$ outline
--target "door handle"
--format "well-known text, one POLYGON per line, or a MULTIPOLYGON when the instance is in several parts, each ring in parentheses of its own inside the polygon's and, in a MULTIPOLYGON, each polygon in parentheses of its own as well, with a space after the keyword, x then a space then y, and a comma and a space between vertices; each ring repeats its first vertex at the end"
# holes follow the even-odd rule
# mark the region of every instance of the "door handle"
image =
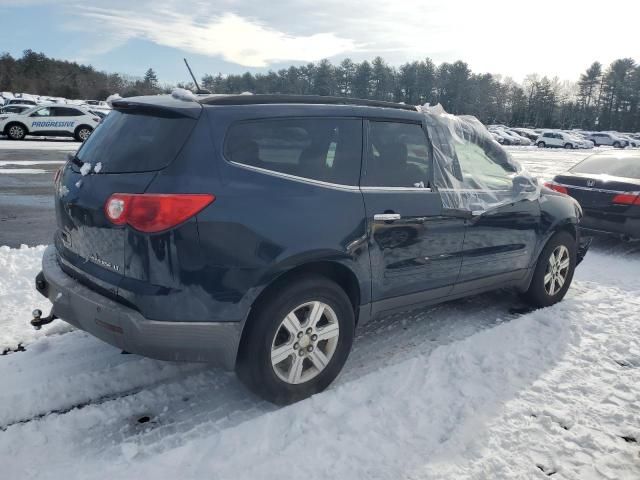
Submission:
POLYGON ((397 213, 385 213, 381 214, 375 214, 374 216, 374 220, 377 221, 392 221, 399 220, 401 219, 401 215, 397 213))

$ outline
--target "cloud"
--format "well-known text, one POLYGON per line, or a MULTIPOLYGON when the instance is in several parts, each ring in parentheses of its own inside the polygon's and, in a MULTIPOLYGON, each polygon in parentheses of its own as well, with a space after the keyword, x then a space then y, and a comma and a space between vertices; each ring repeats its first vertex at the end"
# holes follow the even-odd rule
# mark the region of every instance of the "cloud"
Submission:
MULTIPOLYGON (((508 0, 404 0, 400 2, 385 0, 185 0, 95 0, 81 3, 77 0, 55 0, 63 22, 50 22, 49 27, 64 30, 83 31, 83 43, 76 51, 85 62, 125 44, 131 39, 141 38, 157 44, 226 61, 245 67, 277 67, 292 62, 307 62, 329 57, 337 61, 347 56, 359 61, 380 55, 393 65, 430 56, 437 63, 465 60, 474 71, 510 75, 520 80, 530 72, 573 79, 595 59, 607 64, 616 58, 630 56, 640 61, 640 46, 633 20, 640 17, 640 1, 608 0, 606 14, 625 21, 599 21, 592 12, 602 10, 602 0, 538 0, 534 3, 508 0)), ((0 5, 51 4, 54 0, 0 0, 0 5)))
POLYGON ((82 7, 79 14, 100 31, 106 30, 117 39, 115 44, 121 44, 122 40, 136 37, 146 39, 158 44, 210 56, 221 56, 228 61, 249 67, 264 67, 274 62, 289 61, 313 61, 351 51, 356 48, 355 42, 347 38, 340 37, 330 32, 314 33, 310 35, 291 35, 232 13, 224 13, 218 16, 203 20, 194 14, 155 8, 153 12, 142 15, 124 11, 92 7, 82 7))

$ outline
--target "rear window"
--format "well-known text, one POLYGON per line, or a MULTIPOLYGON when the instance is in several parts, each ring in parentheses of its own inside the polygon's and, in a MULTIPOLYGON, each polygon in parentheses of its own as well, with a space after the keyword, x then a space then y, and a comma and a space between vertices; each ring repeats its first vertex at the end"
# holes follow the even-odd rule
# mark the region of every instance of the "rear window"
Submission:
POLYGON ((622 156, 604 155, 594 155, 586 159, 569 170, 573 173, 597 175, 600 174, 605 174, 613 176, 640 179, 640 155, 626 155, 622 156))
POLYGON ((77 154, 79 160, 94 164, 101 162, 103 173, 126 173, 159 170, 166 167, 175 158, 186 141, 197 120, 176 115, 169 112, 155 112, 151 114, 144 112, 122 112, 114 109, 102 122, 84 143, 77 154))
POLYGON ((346 185, 358 185, 360 171, 362 139, 362 121, 358 119, 324 118, 292 118, 256 120, 237 123, 229 128, 224 148, 225 156, 230 161, 306 178, 346 185))

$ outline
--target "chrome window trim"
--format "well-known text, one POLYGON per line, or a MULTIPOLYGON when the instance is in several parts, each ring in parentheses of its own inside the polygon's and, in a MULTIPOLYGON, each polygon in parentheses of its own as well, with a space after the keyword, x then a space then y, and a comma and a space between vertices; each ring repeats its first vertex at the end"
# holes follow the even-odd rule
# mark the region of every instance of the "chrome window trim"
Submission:
POLYGON ((360 189, 364 192, 400 192, 434 192, 430 187, 397 187, 375 186, 361 186, 360 189))
POLYGON ((377 192, 429 192, 434 192, 430 187, 382 187, 346 185, 328 182, 307 178, 285 173, 250 165, 248 165, 233 161, 227 161, 233 165, 248 170, 276 177, 322 187, 348 191, 377 192))
POLYGON ((358 191, 361 189, 357 186, 332 183, 298 176, 263 168, 228 160, 229 163, 235 166, 252 171, 280 178, 327 188, 350 191, 358 191))

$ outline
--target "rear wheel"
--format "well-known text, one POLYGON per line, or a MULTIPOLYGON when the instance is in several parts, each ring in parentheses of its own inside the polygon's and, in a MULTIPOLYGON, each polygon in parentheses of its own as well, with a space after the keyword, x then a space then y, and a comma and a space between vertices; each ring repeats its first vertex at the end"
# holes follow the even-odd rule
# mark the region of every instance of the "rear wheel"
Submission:
POLYGON ((345 293, 338 285, 322 276, 310 275, 299 277, 278 290, 276 294, 257 305, 255 313, 250 320, 240 350, 236 370, 240 379, 255 393, 272 402, 279 404, 289 404, 324 390, 338 375, 347 359, 352 345, 355 327, 353 306, 345 293))
POLYGON ((613 147, 616 148, 620 148, 621 146, 620 142, 616 141, 613 143, 613 147))
POLYGON ((570 143, 566 143, 564 146, 565 149, 572 149, 574 148, 572 144, 570 143))
POLYGON ((536 307, 544 307, 552 305, 562 300, 571 284, 576 264, 576 242, 573 236, 567 232, 562 231, 555 234, 548 242, 538 259, 529 289, 525 292, 524 297, 527 302, 536 307))
POLYGON ((545 148, 546 146, 545 142, 541 141, 537 143, 538 148, 545 148))
POLYGON ((82 126, 77 129, 75 133, 75 137, 77 141, 83 142, 87 139, 88 139, 92 132, 92 130, 90 127, 82 126))
POLYGON ((13 140, 23 140, 25 137, 27 132, 26 131, 25 127, 19 124, 13 124, 11 125, 10 125, 7 131, 8 136, 13 140))

